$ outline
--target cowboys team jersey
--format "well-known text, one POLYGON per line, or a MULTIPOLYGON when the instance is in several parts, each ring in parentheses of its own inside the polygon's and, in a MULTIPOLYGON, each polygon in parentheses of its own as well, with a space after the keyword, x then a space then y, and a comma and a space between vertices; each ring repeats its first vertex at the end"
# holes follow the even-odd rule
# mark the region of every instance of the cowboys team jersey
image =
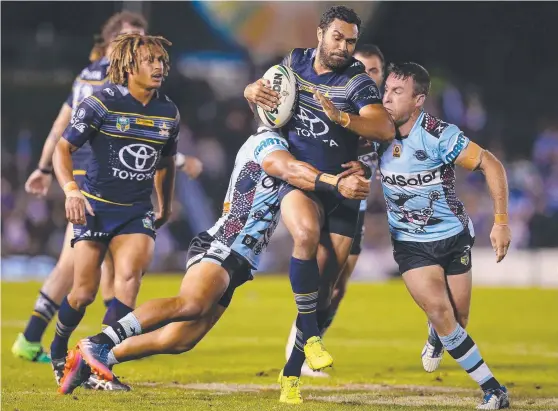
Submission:
POLYGON ((389 228, 392 236, 395 240, 404 241, 427 242, 441 240, 458 234, 467 228, 474 237, 472 224, 461 202, 456 196, 454 162, 461 152, 466 148, 470 141, 457 126, 445 122, 423 111, 415 123, 408 137, 393 140, 390 145, 381 145, 379 165, 381 173, 381 180, 387 208, 389 228))
MULTIPOLYGON (((85 98, 105 88, 109 84, 107 72, 109 65, 109 58, 103 57, 83 69, 73 83, 72 90, 65 103, 72 107, 72 118, 78 106, 85 98)), ((86 142, 80 149, 73 153, 72 158, 74 167, 74 171, 80 172, 84 170, 92 154, 90 145, 86 142)))
POLYGON ((82 190, 86 196, 103 202, 125 206, 141 203, 150 203, 154 175, 161 157, 176 155, 180 116, 174 103, 167 97, 157 91, 146 106, 134 98, 124 86, 110 85, 88 97, 79 104, 69 125, 62 136, 76 147, 81 147, 88 141, 92 148, 92 156, 87 165, 86 176, 82 190))
POLYGON ((357 159, 358 135, 329 120, 319 103, 313 97, 312 88, 316 88, 325 96, 330 99, 337 108, 348 113, 357 114, 364 107, 371 104, 382 104, 379 90, 373 80, 365 73, 363 65, 353 57, 347 67, 341 70, 317 75, 313 66, 316 49, 294 49, 281 63, 290 67, 296 75, 299 94, 298 104, 294 116, 283 129, 283 133, 287 136, 291 152, 298 160, 307 162, 323 172, 337 174, 343 171, 341 164, 357 159))
POLYGON ((237 154, 223 208, 223 215, 207 233, 215 239, 206 254, 222 261, 232 252, 247 260, 253 268, 257 269, 262 253, 265 249, 278 223, 280 215, 279 192, 282 182, 266 174, 262 168, 262 164, 266 156, 278 150, 288 151, 288 142, 276 132, 261 126, 257 133, 251 136, 243 145, 237 154))

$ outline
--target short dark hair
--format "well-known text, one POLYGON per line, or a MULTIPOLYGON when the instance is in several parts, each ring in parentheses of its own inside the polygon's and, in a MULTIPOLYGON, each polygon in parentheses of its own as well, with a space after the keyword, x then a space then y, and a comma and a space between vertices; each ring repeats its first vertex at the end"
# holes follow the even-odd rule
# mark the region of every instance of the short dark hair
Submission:
POLYGON ((385 66, 385 59, 383 54, 378 46, 373 44, 367 43, 363 44, 359 44, 355 50, 355 54, 360 54, 364 57, 376 56, 381 60, 382 66, 382 67, 385 66))
POLYGON ((353 9, 351 9, 345 6, 333 6, 324 12, 320 20, 319 27, 320 28, 325 31, 334 20, 338 19, 347 23, 356 25, 360 35, 361 20, 353 9))
POLYGON ((388 77, 391 73, 396 77, 404 79, 412 78, 414 82, 414 95, 424 94, 426 97, 429 94, 431 81, 428 71, 422 66, 413 62, 406 62, 400 64, 390 63, 388 70, 388 77))

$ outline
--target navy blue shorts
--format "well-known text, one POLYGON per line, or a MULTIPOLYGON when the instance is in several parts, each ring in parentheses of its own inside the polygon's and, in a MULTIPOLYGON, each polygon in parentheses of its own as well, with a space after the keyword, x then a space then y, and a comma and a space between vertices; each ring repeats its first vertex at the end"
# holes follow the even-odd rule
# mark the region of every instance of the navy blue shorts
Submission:
MULTIPOLYGON (((352 200, 344 198, 339 194, 327 192, 308 192, 301 190, 304 194, 322 207, 324 211, 325 217, 324 227, 322 227, 322 231, 341 235, 347 237, 353 238, 356 230, 360 205, 360 200, 352 200)), ((279 191, 279 197, 280 201, 291 191, 300 189, 288 184, 284 184, 279 191)))
POLYGON ((74 237, 71 242, 72 247, 79 241, 85 240, 102 242, 108 244, 114 236, 126 234, 145 234, 155 239, 156 233, 153 225, 155 217, 151 204, 140 204, 128 206, 122 206, 100 201, 87 197, 87 199, 95 212, 95 216, 91 216, 86 212, 86 225, 73 225, 74 237))
POLYGON ((351 246, 350 255, 359 255, 362 250, 362 242, 364 235, 364 223, 366 211, 359 211, 357 227, 353 241, 351 246))
POLYGON ((392 239, 394 258, 399 266, 400 275, 412 269, 433 265, 438 265, 442 267, 446 275, 457 275, 466 273, 471 270, 472 266, 471 250, 475 239, 471 236, 470 231, 466 229, 456 235, 442 240, 427 242, 398 241, 392 239))

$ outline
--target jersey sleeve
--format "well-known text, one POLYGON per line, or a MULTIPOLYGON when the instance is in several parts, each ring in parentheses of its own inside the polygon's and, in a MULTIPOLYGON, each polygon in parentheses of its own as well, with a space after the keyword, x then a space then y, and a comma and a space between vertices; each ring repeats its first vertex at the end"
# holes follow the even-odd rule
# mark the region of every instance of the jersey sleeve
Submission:
POLYGON ((90 96, 82 101, 77 108, 69 124, 63 133, 63 137, 75 146, 80 147, 92 137, 92 135, 98 131, 107 113, 106 107, 99 99, 94 96, 90 96))
POLYGON ((349 80, 346 89, 346 96, 352 106, 357 113, 365 106, 373 104, 381 104, 382 100, 380 92, 377 86, 371 78, 364 73, 359 73, 349 80))
POLYGON ((176 123, 171 134, 169 138, 165 144, 161 153, 163 157, 172 156, 177 155, 177 146, 179 138, 180 126, 180 115, 178 112, 176 120, 176 123))
POLYGON ((449 124, 440 135, 438 143, 438 151, 441 159, 444 164, 453 164, 459 155, 468 145, 470 141, 458 127, 452 124, 449 124))
POLYGON ((292 60, 292 56, 294 51, 294 49, 293 49, 284 57, 280 64, 287 67, 291 67, 292 60))
POLYGON ((257 136, 257 139, 254 144, 255 147, 254 152, 254 158, 257 163, 261 166, 266 156, 276 151, 288 151, 289 146, 286 140, 278 134, 270 132, 266 132, 257 136))

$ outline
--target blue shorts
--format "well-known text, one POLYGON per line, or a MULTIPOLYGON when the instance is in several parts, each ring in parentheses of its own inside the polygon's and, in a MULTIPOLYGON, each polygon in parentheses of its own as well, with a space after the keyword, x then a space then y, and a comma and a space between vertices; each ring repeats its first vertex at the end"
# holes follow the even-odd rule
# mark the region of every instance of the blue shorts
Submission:
POLYGON ((151 204, 140 204, 128 206, 121 206, 96 200, 91 198, 87 198, 95 213, 93 217, 86 212, 86 225, 73 225, 74 237, 71 242, 72 247, 79 241, 85 240, 102 242, 108 244, 114 236, 126 234, 145 234, 155 239, 156 233, 154 226, 154 222, 155 216, 151 204))

